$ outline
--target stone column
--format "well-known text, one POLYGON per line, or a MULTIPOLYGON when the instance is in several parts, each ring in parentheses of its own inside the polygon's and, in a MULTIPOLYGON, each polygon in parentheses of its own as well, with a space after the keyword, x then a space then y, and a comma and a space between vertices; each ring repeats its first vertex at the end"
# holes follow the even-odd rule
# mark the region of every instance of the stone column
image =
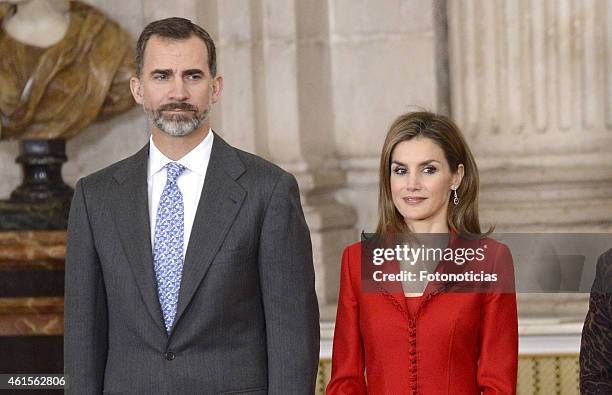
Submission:
MULTIPOLYGON (((300 186, 304 211, 311 231, 316 274, 316 286, 320 304, 323 308, 337 299, 340 261, 343 246, 354 239, 355 214, 353 209, 338 202, 334 193, 345 181, 345 176, 338 163, 333 135, 333 111, 331 107, 331 77, 329 59, 329 30, 327 24, 327 3, 321 0, 305 2, 298 1, 246 0, 218 0, 195 6, 188 17, 201 24, 213 35, 218 47, 219 69, 225 80, 224 89, 221 100, 213 112, 213 123, 223 137, 234 145, 267 158, 295 175, 300 186)), ((334 306, 328 309, 330 314, 336 310, 334 306)))
POLYGON ((440 93, 436 70, 437 58, 436 53, 434 13, 434 2, 415 0, 388 0, 383 3, 370 0, 329 0, 329 18, 331 41, 331 62, 333 87, 332 96, 332 105, 334 109, 333 132, 342 168, 346 170, 348 184, 339 191, 339 198, 358 209, 357 231, 374 232, 378 219, 377 205, 378 197, 378 174, 381 149, 389 126, 402 113, 423 108, 438 112, 440 93))
POLYGON ((262 0, 260 11, 261 57, 255 70, 260 70, 258 87, 265 100, 259 101, 261 118, 259 134, 265 142, 265 151, 270 159, 295 174, 301 187, 304 209, 311 231, 319 300, 321 305, 328 305, 336 300, 340 261, 343 247, 354 239, 355 212, 351 207, 338 202, 335 197, 335 191, 345 183, 345 172, 340 169, 333 137, 333 111, 331 98, 332 90, 327 2, 320 0, 307 2, 262 0))
MULTIPOLYGON (((452 114, 467 136, 481 170, 481 211, 484 222, 497 223, 497 231, 516 232, 530 231, 549 232, 612 232, 612 77, 612 41, 609 36, 612 23, 612 1, 608 0, 521 0, 513 1, 466 0, 448 2, 449 34, 452 114)), ((555 295, 539 297, 522 295, 521 314, 542 314, 556 299, 555 295)), ((583 319, 586 306, 586 296, 568 295, 565 313, 583 319)))

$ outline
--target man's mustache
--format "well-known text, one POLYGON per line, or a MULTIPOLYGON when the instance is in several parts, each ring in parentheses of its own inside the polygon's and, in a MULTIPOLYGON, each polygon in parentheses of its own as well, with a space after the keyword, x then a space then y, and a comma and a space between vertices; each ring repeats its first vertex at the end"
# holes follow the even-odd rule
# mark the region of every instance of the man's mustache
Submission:
POLYGON ((197 112, 197 107, 188 103, 174 102, 176 103, 170 103, 164 104, 158 107, 157 111, 166 111, 179 110, 197 112))

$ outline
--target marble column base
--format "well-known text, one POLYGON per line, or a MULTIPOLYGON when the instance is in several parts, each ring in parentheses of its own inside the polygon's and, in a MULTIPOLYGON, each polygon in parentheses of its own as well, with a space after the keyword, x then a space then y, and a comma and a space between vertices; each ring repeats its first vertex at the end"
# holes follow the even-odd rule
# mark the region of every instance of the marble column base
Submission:
POLYGON ((0 283, 4 284, 0 289, 0 336, 59 335, 63 332, 63 285, 66 236, 66 231, 22 231, 20 232, 0 232, 0 283))
POLYGON ((16 202, 8 200, 0 200, 0 231, 37 230, 61 230, 67 228, 70 204, 69 200, 62 201, 28 202, 16 202))

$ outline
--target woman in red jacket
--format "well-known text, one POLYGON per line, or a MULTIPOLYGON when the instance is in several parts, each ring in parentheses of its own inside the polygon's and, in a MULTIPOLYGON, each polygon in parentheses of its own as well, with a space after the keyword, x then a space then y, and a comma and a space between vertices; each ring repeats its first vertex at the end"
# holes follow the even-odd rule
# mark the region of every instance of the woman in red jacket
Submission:
POLYGON ((377 284, 379 292, 366 289, 370 283, 379 281, 382 274, 399 267, 395 258, 395 265, 386 263, 373 282, 362 264, 362 243, 355 243, 345 249, 342 261, 340 290, 332 356, 332 376, 327 388, 327 395, 388 394, 515 394, 516 388, 518 349, 517 313, 511 254, 506 246, 482 234, 478 217, 478 171, 472 155, 460 131, 450 119, 426 111, 401 115, 390 128, 383 147, 380 166, 379 221, 375 237, 389 241, 389 235, 434 233, 446 235, 448 242, 446 251, 465 252, 468 247, 481 252, 463 264, 438 263, 434 274, 448 272, 481 273, 479 280, 456 277, 431 279, 420 293, 403 284, 377 284), (483 286, 485 273, 493 287, 483 286), (491 274, 498 276, 499 283, 493 283, 491 274), (471 281, 471 288, 465 293, 465 285, 471 281))

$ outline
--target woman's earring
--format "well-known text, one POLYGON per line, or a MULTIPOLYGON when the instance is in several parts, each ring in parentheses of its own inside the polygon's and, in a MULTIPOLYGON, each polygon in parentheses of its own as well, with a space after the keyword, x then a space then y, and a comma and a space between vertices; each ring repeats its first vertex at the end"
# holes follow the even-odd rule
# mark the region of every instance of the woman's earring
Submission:
POLYGON ((460 201, 457 193, 457 188, 455 188, 453 189, 454 193, 454 196, 453 201, 454 205, 458 205, 460 201))

